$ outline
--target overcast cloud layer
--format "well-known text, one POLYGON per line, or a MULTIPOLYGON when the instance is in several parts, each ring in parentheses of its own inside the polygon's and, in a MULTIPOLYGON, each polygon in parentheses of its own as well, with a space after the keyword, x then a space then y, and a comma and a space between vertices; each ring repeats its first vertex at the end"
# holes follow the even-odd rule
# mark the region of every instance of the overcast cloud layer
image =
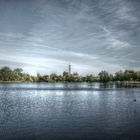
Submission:
POLYGON ((107 70, 110 72, 115 72, 121 69, 131 69, 140 70, 140 4, 140 0, 0 0, 0 67, 7 65, 13 68, 16 67, 21 67, 27 72, 34 74, 38 72, 43 73, 50 73, 52 72, 61 73, 68 68, 69 63, 71 63, 73 72, 76 71, 81 74, 96 73, 102 70, 107 70))

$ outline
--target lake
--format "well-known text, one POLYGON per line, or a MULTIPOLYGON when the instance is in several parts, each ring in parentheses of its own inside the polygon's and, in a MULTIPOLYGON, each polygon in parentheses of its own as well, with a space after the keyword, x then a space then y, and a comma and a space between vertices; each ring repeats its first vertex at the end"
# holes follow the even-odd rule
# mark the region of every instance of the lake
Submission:
POLYGON ((133 139, 140 139, 140 88, 118 88, 114 85, 107 85, 96 83, 91 84, 85 83, 72 83, 66 84, 58 83, 54 84, 42 83, 1 83, 0 86, 0 140, 63 140, 75 140, 112 139, 133 139))

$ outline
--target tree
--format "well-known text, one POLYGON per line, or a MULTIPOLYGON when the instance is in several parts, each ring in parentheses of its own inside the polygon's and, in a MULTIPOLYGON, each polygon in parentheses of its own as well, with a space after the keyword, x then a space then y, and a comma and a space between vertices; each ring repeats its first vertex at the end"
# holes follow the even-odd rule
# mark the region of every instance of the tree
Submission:
POLYGON ((102 71, 98 74, 101 82, 108 82, 110 79, 108 72, 104 71, 102 71))
POLYGON ((12 79, 12 70, 8 67, 3 67, 3 69, 2 67, 0 71, 1 73, 1 80, 4 81, 11 81, 12 79))

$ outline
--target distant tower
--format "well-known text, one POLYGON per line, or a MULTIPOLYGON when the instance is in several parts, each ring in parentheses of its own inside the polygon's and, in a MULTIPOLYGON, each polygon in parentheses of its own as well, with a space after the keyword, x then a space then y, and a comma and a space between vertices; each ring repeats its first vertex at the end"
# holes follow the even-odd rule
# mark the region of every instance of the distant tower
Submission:
POLYGON ((69 75, 71 75, 71 65, 69 63, 69 75))

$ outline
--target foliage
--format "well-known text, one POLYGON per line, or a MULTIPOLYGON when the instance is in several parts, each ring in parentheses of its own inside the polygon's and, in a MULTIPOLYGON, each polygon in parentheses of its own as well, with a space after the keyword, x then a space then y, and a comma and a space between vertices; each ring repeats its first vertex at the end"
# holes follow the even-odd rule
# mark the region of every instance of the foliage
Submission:
POLYGON ((116 72, 114 75, 110 74, 106 71, 102 71, 96 76, 95 76, 91 74, 90 75, 82 76, 77 73, 69 74, 68 72, 64 71, 62 75, 60 75, 53 73, 49 75, 42 75, 38 73, 37 76, 33 76, 26 73, 24 73, 22 69, 18 68, 12 70, 12 69, 8 67, 4 67, 0 69, 0 81, 5 81, 22 82, 97 82, 97 81, 101 82, 118 81, 140 81, 140 71, 127 70, 123 71, 116 72))
POLYGON ((106 82, 110 81, 110 74, 109 76, 108 72, 104 71, 102 71, 99 73, 100 81, 102 82, 106 82))

